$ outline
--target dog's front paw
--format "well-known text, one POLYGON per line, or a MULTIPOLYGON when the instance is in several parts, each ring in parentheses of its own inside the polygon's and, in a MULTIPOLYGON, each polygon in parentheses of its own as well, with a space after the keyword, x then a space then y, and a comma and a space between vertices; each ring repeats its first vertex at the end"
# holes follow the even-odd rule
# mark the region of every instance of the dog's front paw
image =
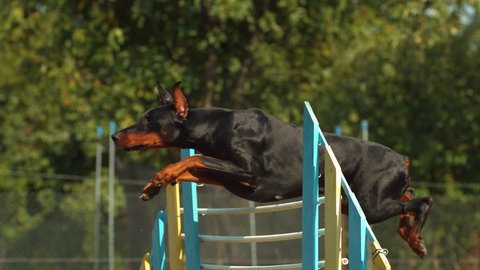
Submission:
POLYGON ((151 199, 159 193, 161 189, 161 185, 155 185, 151 182, 147 184, 142 191, 141 196, 140 194, 140 199, 144 200, 142 201, 147 201, 151 199))

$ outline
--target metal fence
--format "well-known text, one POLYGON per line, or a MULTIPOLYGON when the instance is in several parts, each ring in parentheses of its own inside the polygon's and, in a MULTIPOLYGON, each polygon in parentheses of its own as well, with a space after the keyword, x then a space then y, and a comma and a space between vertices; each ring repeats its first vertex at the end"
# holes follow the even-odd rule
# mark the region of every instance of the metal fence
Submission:
MULTIPOLYGON (((94 181, 85 180, 71 183, 72 188, 53 193, 40 190, 23 196, 10 192, 0 192, 0 270, 11 269, 46 269, 50 270, 63 269, 93 269, 97 260, 94 255, 94 228, 95 212, 94 181)), ((388 257, 393 269, 480 269, 480 196, 465 196, 450 198, 437 196, 423 235, 431 253, 423 260, 417 257, 397 234, 398 218, 372 227, 382 245, 391 251, 388 257)), ((138 197, 143 182, 117 181, 117 200, 115 220, 115 269, 138 269, 143 254, 151 249, 150 236, 157 211, 164 208, 164 193, 152 201, 142 202, 138 197)), ((234 264, 239 265, 251 263, 250 244, 213 243, 206 243, 201 246, 202 262, 216 264, 234 264)), ((301 255, 301 240, 276 243, 261 243, 257 244, 258 264, 283 264, 297 262, 301 255)), ((282 233, 301 230, 301 210, 257 215, 256 220, 256 234, 282 233)), ((241 235, 250 233, 249 216, 201 216, 200 231, 214 235, 241 235)), ((248 206, 248 202, 236 197, 219 187, 200 187, 199 194, 199 207, 209 207, 221 205, 225 207, 248 206)), ((98 258, 100 269, 108 269, 108 200, 103 195, 101 209, 100 259, 98 258)), ((15 179, 0 176, 0 181, 15 181, 15 179)))

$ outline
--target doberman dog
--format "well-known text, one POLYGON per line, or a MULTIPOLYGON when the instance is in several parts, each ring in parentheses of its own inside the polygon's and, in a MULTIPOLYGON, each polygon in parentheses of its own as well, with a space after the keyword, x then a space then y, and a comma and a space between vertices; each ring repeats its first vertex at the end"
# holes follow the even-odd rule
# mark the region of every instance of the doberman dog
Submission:
MULTIPOLYGON (((302 129, 271 116, 259 109, 233 110, 218 108, 189 108, 185 96, 180 87, 180 83, 176 83, 171 94, 162 86, 158 84, 161 106, 146 111, 139 122, 112 135, 112 138, 117 146, 127 151, 169 147, 192 148, 203 154, 193 156, 167 166, 156 174, 151 182, 146 185, 142 192, 141 198, 146 201, 158 194, 162 186, 184 181, 220 185, 236 195, 248 200, 263 202, 276 201, 300 196, 302 192, 302 152, 303 142, 302 129)), ((415 198, 414 189, 410 186, 409 159, 382 145, 353 138, 326 133, 325 137, 331 146, 341 166, 343 172, 352 190, 356 195, 369 223, 373 224, 400 215, 399 234, 420 257, 426 256, 427 250, 420 233, 433 202, 431 197, 415 198)), ((342 202, 343 213, 347 207, 346 202, 342 202)), ((320 186, 323 187, 323 177, 320 177, 320 186)), ((324 158, 321 154, 320 163, 324 163, 324 158)))

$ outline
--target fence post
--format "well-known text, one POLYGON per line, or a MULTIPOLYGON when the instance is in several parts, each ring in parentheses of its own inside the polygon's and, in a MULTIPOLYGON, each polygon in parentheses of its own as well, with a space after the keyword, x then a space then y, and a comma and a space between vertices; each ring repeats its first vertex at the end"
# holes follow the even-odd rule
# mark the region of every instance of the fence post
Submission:
POLYGON ((363 140, 368 141, 369 139, 369 125, 367 120, 362 120, 361 123, 362 139, 363 140))
POLYGON ((343 130, 341 126, 340 125, 336 125, 335 128, 335 134, 337 135, 341 135, 343 134, 343 130))
MULTIPOLYGON (((256 266, 258 265, 257 248, 257 244, 256 242, 252 242, 251 244, 250 242, 250 248, 251 264, 252 266, 256 266)), ((252 236, 257 234, 256 229, 256 216, 254 213, 250 213, 252 214, 249 214, 249 227, 250 235, 252 235, 252 236)), ((249 207, 255 207, 255 203, 253 201, 249 201, 248 204, 249 207)))
MULTIPOLYGON (((108 270, 115 270, 115 262, 114 258, 115 254, 115 230, 114 232, 115 225, 114 221, 115 211, 115 178, 114 180, 115 172, 115 147, 113 142, 110 138, 109 143, 109 175, 108 179, 109 183, 109 200, 108 223, 108 270)), ((116 130, 116 122, 110 122, 109 127, 110 137, 116 130)))
POLYGON ((100 125, 96 129, 97 138, 96 151, 96 161, 95 194, 95 212, 94 235, 94 270, 100 270, 100 240, 101 232, 100 228, 101 222, 101 186, 102 178, 101 180, 102 162, 102 144, 101 140, 103 137, 103 129, 100 125))

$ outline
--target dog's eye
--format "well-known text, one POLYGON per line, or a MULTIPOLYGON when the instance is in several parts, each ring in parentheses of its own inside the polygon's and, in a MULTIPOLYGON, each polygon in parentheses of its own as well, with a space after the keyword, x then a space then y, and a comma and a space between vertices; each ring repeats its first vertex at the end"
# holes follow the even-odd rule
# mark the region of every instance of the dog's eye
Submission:
POLYGON ((150 121, 150 115, 149 114, 145 114, 144 117, 144 119, 143 119, 145 123, 148 123, 146 124, 150 123, 151 119, 150 121))

